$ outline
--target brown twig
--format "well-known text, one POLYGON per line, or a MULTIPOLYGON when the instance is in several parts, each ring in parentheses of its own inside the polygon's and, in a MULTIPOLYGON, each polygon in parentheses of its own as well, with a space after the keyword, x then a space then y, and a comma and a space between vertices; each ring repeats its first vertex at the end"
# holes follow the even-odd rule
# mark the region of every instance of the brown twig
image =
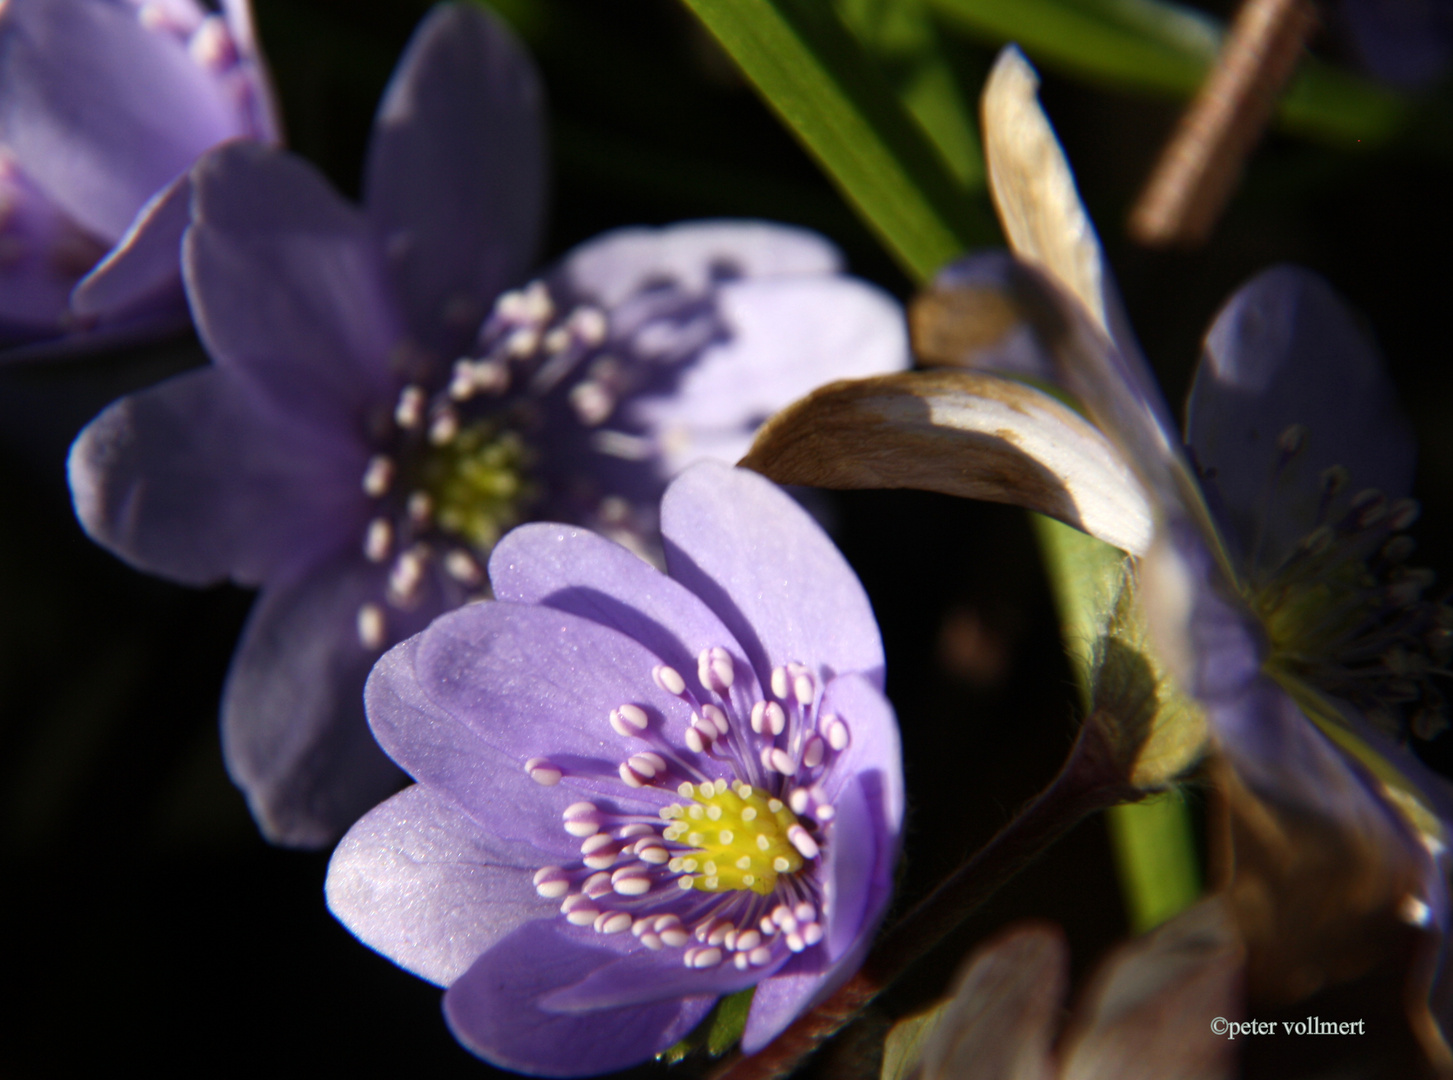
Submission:
POLYGON ((1138 242, 1153 247, 1192 246, 1205 241, 1240 178, 1245 161, 1271 117, 1278 98, 1292 74, 1317 18, 1310 0, 1244 0, 1214 66, 1167 145, 1129 217, 1129 233, 1138 242))
POLYGON ((773 1080, 787 1075, 829 1038, 859 1014, 877 996, 1022 869, 1086 816, 1108 806, 1142 797, 1124 781, 1125 773, 1105 728, 1092 716, 1083 726, 1067 762, 1053 782, 983 848, 880 936, 860 971, 822 1003, 792 1024, 771 1044, 755 1055, 731 1059, 712 1075, 712 1080, 773 1080))

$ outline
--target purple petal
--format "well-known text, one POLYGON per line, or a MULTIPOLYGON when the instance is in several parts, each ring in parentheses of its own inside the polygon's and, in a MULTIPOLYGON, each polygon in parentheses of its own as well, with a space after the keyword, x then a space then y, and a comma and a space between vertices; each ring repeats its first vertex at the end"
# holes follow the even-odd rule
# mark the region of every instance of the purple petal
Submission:
POLYGON ((175 36, 144 29, 133 6, 98 0, 17 0, 7 5, 0 27, 0 136, 43 190, 79 224, 112 243, 121 237, 142 205, 183 171, 208 147, 242 132, 239 120, 220 93, 217 82, 190 57, 184 43, 175 36))
POLYGON ((184 271, 198 329, 215 362, 257 386, 279 409, 346 432, 360 432, 377 408, 393 406, 400 378, 390 365, 403 334, 376 238, 368 221, 333 192, 319 173, 300 159, 252 142, 233 142, 207 155, 194 169, 193 223, 186 235, 183 253, 184 271))
POLYGON ((528 921, 556 916, 556 902, 540 898, 531 882, 534 872, 549 860, 529 844, 500 842, 446 795, 417 784, 388 799, 355 823, 336 849, 329 864, 326 891, 329 909, 362 941, 410 971, 444 987, 462 976, 484 951, 528 921))
MULTIPOLYGON (((271 841, 291 846, 316 847, 331 842, 368 809, 396 789, 404 778, 375 743, 363 715, 363 685, 378 652, 361 645, 356 628, 359 607, 384 595, 384 570, 356 558, 325 564, 295 584, 269 586, 257 601, 230 669, 222 703, 223 750, 229 774, 246 795, 255 820, 271 841)), ((396 631, 409 633, 439 609, 437 601, 411 612, 396 631)))
POLYGON ((732 279, 824 275, 840 271, 841 257, 825 239, 806 230, 756 221, 700 221, 662 228, 634 227, 615 230, 573 250, 551 278, 551 287, 609 309, 644 289, 668 284, 692 293, 704 294, 710 286, 732 279))
MULTIPOLYGON (((702 651, 717 645, 741 657, 743 650, 719 619, 698 597, 629 551, 589 531, 550 523, 535 523, 515 529, 496 546, 490 558, 489 577, 497 599, 544 606, 571 613, 621 632, 640 643, 683 676, 694 692, 705 694, 697 678, 697 659, 702 651)), ((751 696, 756 694, 756 680, 744 664, 736 683, 751 696)))
POLYGON ((1286 265, 1262 273, 1240 289, 1220 311, 1209 333, 1188 404, 1187 437, 1208 487, 1218 493, 1231 535, 1249 572, 1276 567, 1317 524, 1323 472, 1341 465, 1350 473, 1349 496, 1364 488, 1377 488, 1393 499, 1410 490, 1414 458, 1412 434, 1398 407, 1376 347, 1342 302, 1318 275, 1286 265), (1292 455, 1283 447, 1301 437, 1304 445, 1292 455))
POLYGON ((772 1041, 817 999, 826 995, 820 993, 828 978, 826 973, 818 971, 805 974, 780 973, 773 978, 760 984, 754 994, 742 1039, 742 1052, 753 1055, 772 1041))
MULTIPOLYGON (((674 785, 690 776, 673 776, 667 787, 628 788, 619 780, 618 764, 648 744, 616 735, 609 722, 609 711, 629 702, 644 708, 667 746, 682 747, 689 708, 654 685, 650 673, 657 660, 646 648, 614 631, 561 611, 502 602, 473 604, 439 618, 416 642, 407 642, 386 656, 368 685, 369 718, 376 736, 390 755, 416 779, 443 788, 481 821, 490 821, 501 837, 528 840, 545 850, 560 850, 563 857, 575 849, 560 824, 563 809, 577 800, 604 801, 622 812, 652 814, 675 798, 674 785), (566 778, 553 786, 541 786, 528 778, 525 763, 539 756, 561 768, 566 778)), ((681 752, 711 778, 728 775, 722 762, 681 752)))
POLYGON ((203 368, 116 401, 84 429, 71 449, 68 472, 76 513, 90 536, 137 567, 187 584, 210 584, 226 578, 253 585, 316 560, 320 554, 363 534, 368 507, 358 484, 367 460, 362 447, 322 437, 318 432, 278 414, 227 371, 203 368))
POLYGON ((181 292, 180 259, 182 235, 190 219, 191 183, 187 172, 154 196, 141 209, 121 240, 77 286, 71 298, 72 310, 80 316, 113 317, 126 309, 154 300, 162 294, 181 292))
POLYGON ((6 210, 0 223, 0 237, 5 249, 0 264, 0 339, 18 340, 41 333, 58 331, 66 312, 68 295, 75 282, 104 252, 104 245, 77 227, 7 155, 0 149, 0 204, 6 210))
POLYGON ((248 0, 220 0, 220 7, 239 60, 232 90, 247 133, 258 140, 273 144, 282 142, 281 123, 269 73, 257 42, 253 16, 248 0))
POLYGON ((384 237, 394 281, 412 330, 429 348, 445 351, 448 361, 471 340, 496 294, 525 275, 540 243, 547 183, 542 88, 526 52, 502 22, 475 5, 440 5, 420 24, 386 92, 376 120, 365 185, 367 209, 384 237))
POLYGON ((527 924, 485 953, 445 994, 444 1010, 452 1031, 472 1051, 496 1065, 537 1075, 567 1077, 609 1072, 645 1061, 677 1042, 705 1016, 715 999, 700 997, 582 1013, 549 1012, 540 1006, 540 999, 562 987, 582 981, 599 968, 615 962, 621 949, 640 946, 630 935, 603 936, 548 920, 527 924))
POLYGON ((746 453, 758 426, 776 410, 830 380, 886 373, 906 368, 910 361, 901 307, 878 288, 845 277, 814 277, 788 280, 751 280, 729 283, 717 291, 718 309, 726 328, 725 341, 707 348, 668 395, 637 400, 628 407, 628 420, 646 430, 669 433, 664 461, 666 475, 674 475, 703 456, 733 464, 746 453))
POLYGON ((733 633, 764 680, 771 668, 791 662, 816 664, 819 677, 859 671, 881 686, 884 665, 881 640, 867 596, 851 568, 809 514, 780 489, 754 473, 704 461, 682 474, 668 489, 662 501, 662 532, 670 575, 703 599, 733 633))
MULTIPOLYGON (((686 968, 680 950, 653 951, 642 948, 598 968, 582 980, 543 997, 540 1006, 551 1012, 576 1013, 706 995, 715 997, 735 993, 757 983, 772 973, 774 966, 739 970, 733 963, 724 962, 707 969, 686 968)), ((772 965, 779 966, 794 954, 780 950, 772 965)))

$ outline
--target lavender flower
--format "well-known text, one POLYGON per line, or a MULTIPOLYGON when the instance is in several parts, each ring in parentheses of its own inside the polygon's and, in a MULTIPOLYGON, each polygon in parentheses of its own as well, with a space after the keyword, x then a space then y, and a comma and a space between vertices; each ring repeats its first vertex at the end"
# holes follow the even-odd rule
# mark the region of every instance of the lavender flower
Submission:
POLYGON ((519 521, 542 516, 587 523, 643 546, 653 531, 655 506, 668 477, 698 456, 739 457, 763 416, 833 374, 889 369, 907 362, 901 312, 883 293, 840 275, 837 252, 813 234, 768 224, 715 222, 614 232, 576 249, 540 281, 502 292, 523 277, 540 232, 545 168, 538 81, 526 56, 502 25, 475 7, 439 7, 418 30, 380 108, 369 160, 363 212, 343 202, 305 163, 257 143, 235 142, 213 152, 192 171, 193 215, 184 250, 188 296, 213 364, 114 403, 78 437, 69 469, 77 514, 91 536, 139 568, 190 584, 230 580, 263 588, 228 676, 222 708, 226 764, 268 837, 292 845, 323 845, 402 781, 363 722, 362 682, 378 654, 484 589, 482 562, 501 533, 519 521))
POLYGON ((238 138, 278 141, 278 127, 246 0, 226 0, 214 15, 192 0, 10 0, 0 12, 0 343, 13 343, 78 329, 136 330, 185 320, 178 253, 187 211, 186 172, 200 154, 221 141, 238 138))
MULTIPOLYGON (((768 425, 746 462, 783 482, 814 483, 813 461, 859 487, 877 480, 995 498, 1050 512, 1141 557, 1135 567, 1157 656, 1204 711, 1210 733, 1266 819, 1287 822, 1287 835, 1318 834, 1296 854, 1309 873, 1334 875, 1348 887, 1309 895, 1306 881, 1281 882, 1313 910, 1261 893, 1252 947, 1296 939, 1296 967, 1266 974, 1283 998, 1300 997, 1368 960, 1348 944, 1415 926, 1432 956, 1448 933, 1450 790, 1401 743, 1409 728, 1428 737, 1446 722, 1446 703, 1434 683, 1446 674, 1450 650, 1449 614, 1424 596, 1431 575, 1408 567, 1413 446, 1374 347, 1325 283, 1306 271, 1280 267, 1258 276, 1231 299, 1212 326, 1189 404, 1188 453, 1129 330, 1067 164, 1035 97, 1037 79, 1018 51, 1001 54, 984 94, 985 145, 993 193, 1015 256, 976 256, 948 269, 913 312, 919 357, 953 370, 912 373, 826 388, 768 425), (1049 382, 1077 400, 1096 427, 1020 379, 1049 382)), ((1197 741, 1187 739, 1159 770, 1162 784, 1193 760, 1197 741)), ((1453 994, 1444 972, 1435 1003, 1446 1026, 1453 994)), ((1436 1056, 1436 1024, 1415 1022, 1436 1056)))
POLYGON ((361 939, 411 971, 448 988, 443 1007, 454 1033, 470 1049, 498 1065, 543 1075, 577 1076, 623 1068, 663 1051, 701 1021, 716 997, 756 985, 742 1047, 753 1053, 856 970, 888 901, 903 809, 899 740, 892 709, 881 693, 884 657, 869 602, 851 569, 810 517, 778 488, 754 474, 705 461, 687 470, 667 490, 660 509, 669 578, 624 549, 584 530, 551 524, 523 525, 498 544, 488 566, 497 601, 474 604, 441 618, 382 658, 367 683, 368 717, 379 742, 419 782, 378 806, 351 829, 334 854, 326 884, 330 909, 361 939))

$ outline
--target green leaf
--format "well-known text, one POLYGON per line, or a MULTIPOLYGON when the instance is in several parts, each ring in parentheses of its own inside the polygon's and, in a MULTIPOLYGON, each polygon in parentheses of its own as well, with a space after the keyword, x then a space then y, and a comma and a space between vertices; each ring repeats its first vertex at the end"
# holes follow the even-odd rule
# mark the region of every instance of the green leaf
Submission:
POLYGON ((744 1031, 756 987, 750 987, 723 998, 719 1001, 713 1014, 707 1036, 706 1048, 713 1057, 720 1057, 739 1042, 744 1031))
POLYGON ((944 1001, 926 1011, 907 1017, 895 1024, 889 1032, 884 1043, 880 1080, 907 1080, 911 1077, 921 1058, 926 1041, 932 1036, 950 1002, 944 1001))
MULTIPOLYGON (((1158 0, 926 0, 947 25, 975 39, 995 45, 1015 41, 1038 63, 1105 86, 1185 99, 1197 91, 1220 46, 1225 25, 1194 9, 1158 0)), ((1348 148, 1360 140, 1365 147, 1396 135, 1407 121, 1411 108, 1406 98, 1368 80, 1307 57, 1280 102, 1277 120, 1286 131, 1348 148)))
POLYGON ((992 242, 997 235, 983 202, 962 184, 832 7, 819 0, 684 0, 812 155, 912 277, 922 282, 965 249, 992 242))

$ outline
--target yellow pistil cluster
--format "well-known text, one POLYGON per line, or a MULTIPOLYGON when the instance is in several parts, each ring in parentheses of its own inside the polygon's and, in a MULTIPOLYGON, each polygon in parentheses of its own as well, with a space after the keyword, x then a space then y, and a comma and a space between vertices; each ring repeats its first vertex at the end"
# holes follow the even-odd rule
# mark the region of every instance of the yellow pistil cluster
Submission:
POLYGON ((715 892, 749 889, 765 896, 773 891, 779 874, 796 872, 803 864, 803 857, 788 839, 788 832, 799 820, 782 801, 739 781, 729 785, 724 779, 695 785, 688 782, 680 785, 677 793, 694 801, 688 804, 674 804, 660 809, 661 818, 671 822, 663 832, 664 839, 689 845, 694 851, 670 859, 669 868, 683 875, 696 890, 715 892))
POLYGON ((424 466, 422 479, 433 500, 437 525, 487 552, 505 531, 520 522, 522 508, 532 495, 524 475, 529 465, 527 448, 513 431, 496 432, 487 421, 465 427, 445 444, 433 448, 424 466))

